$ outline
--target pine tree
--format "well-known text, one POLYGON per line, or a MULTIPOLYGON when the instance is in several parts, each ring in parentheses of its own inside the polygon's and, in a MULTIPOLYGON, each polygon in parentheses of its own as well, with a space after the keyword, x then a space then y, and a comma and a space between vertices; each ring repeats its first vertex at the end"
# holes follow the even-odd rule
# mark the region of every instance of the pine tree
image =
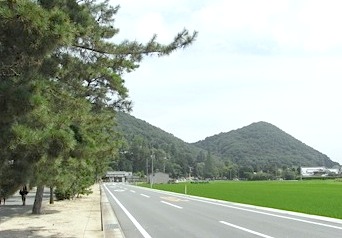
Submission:
POLYGON ((119 31, 114 26, 114 18, 119 8, 110 6, 109 1, 99 2, 88 0, 79 1, 73 0, 22 0, 12 1, 0 1, 0 149, 1 169, 11 161, 10 172, 16 178, 11 186, 15 187, 30 181, 38 186, 33 213, 40 213, 44 185, 64 189, 68 188, 77 193, 103 173, 108 165, 109 159, 117 153, 118 139, 114 130, 115 110, 130 110, 132 105, 128 99, 128 91, 124 84, 123 74, 135 70, 146 55, 165 56, 178 49, 187 47, 196 39, 197 32, 190 34, 186 29, 179 33, 170 44, 164 45, 157 42, 156 36, 152 36, 151 40, 145 44, 134 41, 126 41, 116 44, 113 39, 119 31), (73 176, 76 166, 81 169, 77 177, 73 176), (87 176, 93 172, 92 178, 87 176), (74 183, 66 183, 67 179, 74 183))

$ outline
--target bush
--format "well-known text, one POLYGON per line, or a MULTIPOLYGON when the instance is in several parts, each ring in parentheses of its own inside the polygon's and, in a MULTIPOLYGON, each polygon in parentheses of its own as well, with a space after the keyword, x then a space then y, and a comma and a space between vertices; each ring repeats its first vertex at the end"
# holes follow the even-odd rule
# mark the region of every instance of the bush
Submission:
POLYGON ((255 174, 251 173, 250 174, 249 178, 248 179, 252 181, 270 180, 274 180, 274 176, 268 173, 259 172, 255 174))
POLYGON ((88 195, 92 193, 92 190, 89 188, 79 188, 77 189, 72 187, 67 189, 59 188, 57 187, 55 190, 55 196, 57 200, 63 200, 68 199, 68 200, 72 199, 76 196, 78 197, 81 195, 88 195))
POLYGON ((71 199, 72 195, 71 196, 71 191, 59 189, 60 188, 56 188, 54 194, 55 192, 55 196, 57 200, 60 200, 71 199))

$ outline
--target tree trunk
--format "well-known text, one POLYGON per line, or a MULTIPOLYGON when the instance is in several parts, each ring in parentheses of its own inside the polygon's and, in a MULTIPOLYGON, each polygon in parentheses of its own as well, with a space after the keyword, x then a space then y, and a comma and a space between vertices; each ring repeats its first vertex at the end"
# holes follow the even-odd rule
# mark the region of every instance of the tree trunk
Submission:
POLYGON ((54 188, 52 185, 50 188, 50 204, 54 204, 54 188))
POLYGON ((45 185, 39 185, 38 187, 37 185, 37 190, 36 194, 35 199, 32 210, 32 214, 41 214, 41 210, 43 198, 44 186, 45 185))

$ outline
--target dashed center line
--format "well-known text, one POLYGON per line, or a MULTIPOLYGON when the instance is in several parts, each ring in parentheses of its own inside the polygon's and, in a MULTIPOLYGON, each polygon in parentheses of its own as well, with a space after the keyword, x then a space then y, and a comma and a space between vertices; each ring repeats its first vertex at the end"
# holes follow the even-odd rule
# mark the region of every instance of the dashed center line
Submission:
POLYGON ((139 194, 142 196, 148 198, 150 198, 150 196, 143 194, 139 194))
POLYGON ((160 202, 170 206, 180 209, 183 209, 183 207, 175 205, 171 203, 163 201, 160 202))
POLYGON ((130 192, 135 193, 137 192, 133 190, 129 190, 131 191, 130 192))
POLYGON ((219 222, 225 225, 230 226, 237 229, 253 234, 261 237, 268 238, 272 238, 274 237, 270 236, 254 231, 240 226, 234 225, 234 224, 223 221, 221 221, 219 222))

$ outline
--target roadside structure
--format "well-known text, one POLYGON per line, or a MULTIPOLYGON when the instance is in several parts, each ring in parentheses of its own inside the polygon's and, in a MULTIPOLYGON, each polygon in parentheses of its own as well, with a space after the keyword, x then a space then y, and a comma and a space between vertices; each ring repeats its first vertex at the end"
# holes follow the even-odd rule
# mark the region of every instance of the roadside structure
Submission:
POLYGON ((128 180, 132 177, 132 172, 120 171, 108 171, 103 179, 104 181, 113 182, 126 182, 128 180))
POLYGON ((148 183, 153 184, 163 184, 168 183, 170 179, 169 174, 161 172, 157 172, 153 174, 154 175, 150 174, 149 173, 148 179, 148 183))

